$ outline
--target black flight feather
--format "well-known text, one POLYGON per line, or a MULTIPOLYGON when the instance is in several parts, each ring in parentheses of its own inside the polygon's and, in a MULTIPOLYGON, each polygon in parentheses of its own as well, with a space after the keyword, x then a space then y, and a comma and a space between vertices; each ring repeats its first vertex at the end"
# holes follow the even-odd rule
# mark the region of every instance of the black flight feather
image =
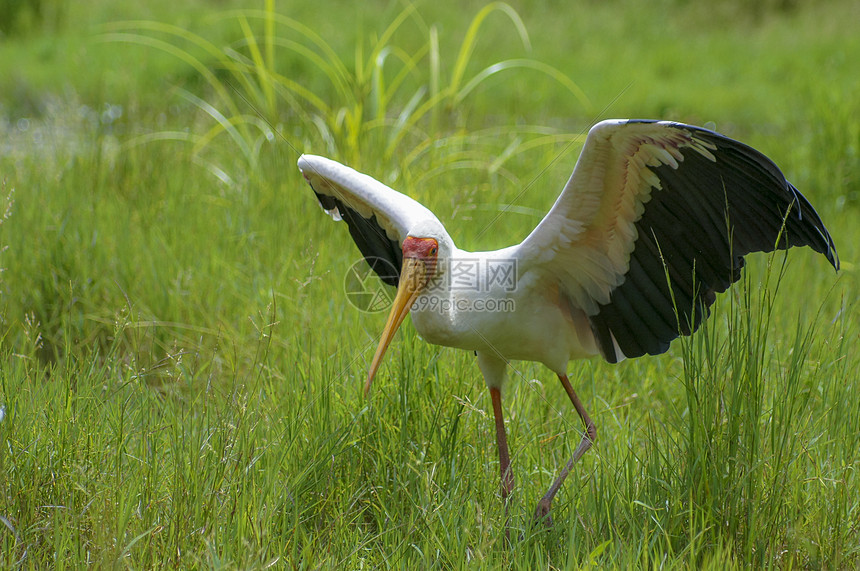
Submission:
POLYGON ((624 356, 629 358, 665 352, 674 338, 694 332, 708 315, 716 296, 740 278, 745 255, 752 252, 765 252, 797 246, 807 246, 824 255, 838 271, 839 263, 833 241, 813 207, 797 189, 786 181, 782 173, 770 159, 748 146, 706 129, 677 125, 705 143, 716 146, 711 152, 716 162, 687 146, 679 149, 684 158, 675 169, 668 165, 651 168, 661 182, 661 189, 653 189, 641 217, 635 224, 638 234, 624 281, 612 291, 609 303, 600 305, 598 313, 590 317, 592 329, 604 356, 610 363, 617 360, 613 337, 624 356))

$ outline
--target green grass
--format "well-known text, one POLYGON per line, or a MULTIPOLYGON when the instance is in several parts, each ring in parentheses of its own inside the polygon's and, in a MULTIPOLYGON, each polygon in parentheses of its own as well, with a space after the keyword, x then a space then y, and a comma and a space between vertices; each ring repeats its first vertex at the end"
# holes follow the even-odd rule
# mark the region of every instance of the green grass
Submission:
POLYGON ((0 557, 0 567, 342 568, 763 568, 853 569, 860 565, 860 436, 857 259, 860 167, 857 7, 847 0, 755 9, 738 0, 716 10, 668 1, 575 3, 562 14, 555 3, 467 4, 340 4, 322 17, 315 3, 274 7, 279 19, 257 12, 212 14, 209 3, 93 4, 88 11, 69 6, 60 31, 32 32, 0 43, 0 237, 0 557), (588 124, 609 116, 655 117, 709 123, 770 155, 816 207, 835 239, 844 269, 837 275, 809 249, 749 257, 744 280, 721 298, 700 334, 674 343, 668 354, 611 365, 596 359, 570 364, 570 378, 598 426, 598 442, 575 469, 556 500, 553 530, 538 532, 527 527, 535 503, 579 442, 580 423, 553 375, 534 363, 517 363, 504 397, 516 484, 511 503, 513 546, 506 545, 490 401, 471 353, 426 345, 407 324, 392 346, 368 400, 360 390, 385 316, 352 310, 342 289, 345 272, 359 256, 344 228, 323 215, 294 165, 299 151, 336 155, 421 200, 439 214, 460 246, 475 249, 505 246, 523 238, 551 204, 568 176, 588 124))

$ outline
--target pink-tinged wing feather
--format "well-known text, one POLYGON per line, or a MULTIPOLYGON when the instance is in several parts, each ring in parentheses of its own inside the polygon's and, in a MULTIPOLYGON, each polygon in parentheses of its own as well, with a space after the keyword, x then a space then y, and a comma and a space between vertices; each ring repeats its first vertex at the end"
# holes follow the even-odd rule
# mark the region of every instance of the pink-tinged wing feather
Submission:
POLYGON ((528 281, 548 287, 558 286, 572 307, 585 312, 603 354, 609 361, 667 350, 670 339, 695 331, 716 295, 739 278, 744 254, 805 244, 822 253, 838 268, 833 242, 811 205, 764 155, 747 146, 707 130, 677 123, 611 120, 592 127, 571 178, 549 213, 517 249, 522 274, 533 272, 537 279, 528 281))

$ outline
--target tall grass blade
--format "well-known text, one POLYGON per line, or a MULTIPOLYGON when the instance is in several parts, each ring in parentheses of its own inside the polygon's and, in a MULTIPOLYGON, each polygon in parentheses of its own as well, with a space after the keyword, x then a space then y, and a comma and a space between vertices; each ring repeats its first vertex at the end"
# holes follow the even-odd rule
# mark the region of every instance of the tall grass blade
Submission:
POLYGON ((506 14, 513 24, 520 40, 526 50, 530 51, 531 47, 526 28, 518 14, 511 6, 503 2, 491 2, 479 11, 471 22, 457 57, 449 86, 451 93, 459 93, 462 80, 467 66, 471 59, 477 40, 479 31, 485 19, 496 10, 506 14))

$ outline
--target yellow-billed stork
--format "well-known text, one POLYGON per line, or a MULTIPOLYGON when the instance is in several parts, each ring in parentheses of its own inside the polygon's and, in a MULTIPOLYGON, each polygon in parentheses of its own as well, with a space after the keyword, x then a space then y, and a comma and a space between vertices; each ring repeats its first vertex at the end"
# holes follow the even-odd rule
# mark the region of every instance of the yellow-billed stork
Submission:
POLYGON ((410 310, 415 329, 430 343, 473 351, 490 393, 495 420, 503 499, 512 491, 513 483, 500 394, 510 360, 538 361, 556 373, 586 428, 569 462, 537 505, 535 518, 549 521, 551 502, 574 463, 589 449, 596 437, 596 428, 566 377, 570 360, 599 355, 610 362, 666 351, 674 338, 694 332, 707 315, 716 295, 739 279, 745 254, 806 245, 824 255, 837 271, 840 265, 833 241, 813 207, 767 157, 748 146, 709 130, 679 123, 644 120, 606 120, 591 128, 569 181, 546 216, 521 243, 498 251, 468 252, 457 248, 442 223, 423 205, 364 174, 324 157, 302 155, 297 163, 323 208, 337 220, 344 220, 361 253, 384 282, 398 289, 364 387, 367 393, 391 339, 410 310))

